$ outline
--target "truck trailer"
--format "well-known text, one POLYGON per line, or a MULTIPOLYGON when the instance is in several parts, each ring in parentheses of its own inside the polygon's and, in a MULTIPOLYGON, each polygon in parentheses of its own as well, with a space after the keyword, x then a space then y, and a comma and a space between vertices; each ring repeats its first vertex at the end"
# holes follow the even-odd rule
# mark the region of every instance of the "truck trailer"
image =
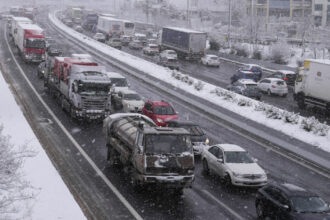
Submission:
POLYGON ((171 128, 157 127, 151 119, 144 115, 136 113, 120 113, 113 114, 104 120, 103 125, 103 132, 106 140, 107 154, 107 159, 111 165, 120 164, 129 169, 129 174, 134 186, 139 187, 154 185, 169 189, 174 189, 178 194, 182 193, 184 188, 191 187, 194 180, 194 157, 189 132, 182 128, 171 128))
POLYGON ((106 117, 110 114, 111 104, 109 90, 110 92, 111 81, 106 73, 105 68, 92 61, 86 56, 76 56, 74 57, 55 57, 51 63, 52 67, 47 69, 48 73, 45 78, 44 85, 48 92, 58 100, 63 110, 70 113, 71 117, 80 120, 84 120, 88 121, 104 119, 106 117))
POLYGON ((83 21, 82 23, 82 27, 87 30, 92 30, 97 26, 98 20, 98 14, 96 12, 90 11, 84 11, 83 21))
POLYGON ((133 35, 135 31, 135 26, 133 22, 126 20, 119 19, 111 17, 101 16, 98 17, 97 31, 101 32, 105 34, 110 37, 115 36, 119 36, 124 35, 133 36, 133 35))
POLYGON ((31 24, 33 23, 31 19, 24 17, 13 17, 11 21, 11 25, 9 33, 9 35, 15 39, 15 35, 17 34, 17 27, 19 23, 26 24, 31 24))
POLYGON ((330 60, 314 59, 309 59, 304 61, 304 67, 299 70, 296 80, 295 84, 294 93, 294 99, 297 103, 299 108, 302 109, 306 107, 306 105, 315 106, 320 107, 324 109, 328 112, 330 112, 330 60))
POLYGON ((14 31, 14 42, 23 58, 24 62, 34 62, 39 63, 45 60, 46 46, 44 32, 42 28, 35 24, 30 24, 18 23, 17 27, 14 31))
POLYGON ((161 34, 161 50, 167 49, 171 49, 177 52, 179 58, 190 60, 199 60, 205 53, 206 47, 207 33, 203 32, 196 31, 183 28, 169 27, 163 27, 161 34))

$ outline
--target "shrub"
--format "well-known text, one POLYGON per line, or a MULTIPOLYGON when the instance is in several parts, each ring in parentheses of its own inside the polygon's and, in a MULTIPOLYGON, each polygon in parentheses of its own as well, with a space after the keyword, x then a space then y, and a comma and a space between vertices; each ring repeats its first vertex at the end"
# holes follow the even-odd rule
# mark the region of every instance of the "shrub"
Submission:
POLYGON ((318 121, 314 116, 312 117, 302 119, 301 123, 301 127, 308 132, 312 131, 314 127, 315 127, 318 122, 318 121))
POLYGON ((240 98, 237 103, 239 106, 252 106, 252 104, 251 100, 246 99, 244 98, 240 98))
POLYGON ((254 59, 261 60, 262 58, 262 54, 261 50, 257 49, 254 49, 253 51, 252 58, 254 59))
POLYGON ((276 119, 282 119, 282 114, 281 110, 273 106, 267 105, 265 109, 266 116, 267 118, 276 119))
POLYGON ((288 48, 289 48, 287 44, 284 42, 279 42, 275 44, 274 44, 271 49, 271 58, 275 63, 280 64, 287 64, 288 57, 290 56, 290 52, 288 48))
POLYGON ((266 104, 263 102, 259 102, 256 106, 255 104, 254 110, 257 111, 265 111, 266 107, 266 104))
POLYGON ((204 83, 202 81, 198 81, 194 84, 194 88, 198 91, 202 90, 204 86, 204 83))
POLYGON ((283 111, 282 113, 282 117, 285 122, 293 124, 297 124, 299 121, 299 114, 298 114, 291 112, 283 111))
POLYGON ((216 40, 212 39, 211 38, 209 42, 210 46, 210 50, 213 50, 218 51, 220 49, 220 45, 216 40))

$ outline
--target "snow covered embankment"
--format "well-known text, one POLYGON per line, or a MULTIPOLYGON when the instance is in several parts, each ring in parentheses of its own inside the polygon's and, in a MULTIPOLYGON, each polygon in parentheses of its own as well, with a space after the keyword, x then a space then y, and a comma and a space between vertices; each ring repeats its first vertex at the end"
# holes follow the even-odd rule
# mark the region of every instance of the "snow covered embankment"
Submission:
MULTIPOLYGON (((53 220, 57 219, 68 220, 77 219, 81 220, 86 219, 83 213, 46 154, 18 106, 3 77, 0 71, 0 85, 1 103, 5 103, 5 108, 0 108, 0 124, 4 127, 2 134, 10 137, 10 141, 15 147, 13 153, 20 151, 19 146, 27 145, 28 151, 32 151, 37 154, 32 157, 26 157, 22 166, 22 170, 18 171, 23 175, 21 178, 28 183, 29 187, 25 188, 27 195, 36 195, 20 201, 15 201, 10 208, 14 208, 14 213, 6 213, 7 218, 4 216, 0 213, 0 218, 5 217, 5 219, 24 219, 42 220, 46 219, 53 220)), ((13 200, 18 199, 13 197, 13 200)))
POLYGON ((305 118, 298 115, 252 99, 236 94, 230 92, 216 86, 185 75, 181 73, 175 72, 155 64, 103 44, 73 30, 65 25, 55 17, 55 14, 49 14, 49 18, 57 27, 86 45, 90 46, 114 59, 124 63, 138 70, 181 89, 191 94, 212 102, 220 107, 225 108, 242 116, 279 131, 302 141, 318 147, 326 151, 330 152, 329 126, 319 122, 314 118, 305 118))

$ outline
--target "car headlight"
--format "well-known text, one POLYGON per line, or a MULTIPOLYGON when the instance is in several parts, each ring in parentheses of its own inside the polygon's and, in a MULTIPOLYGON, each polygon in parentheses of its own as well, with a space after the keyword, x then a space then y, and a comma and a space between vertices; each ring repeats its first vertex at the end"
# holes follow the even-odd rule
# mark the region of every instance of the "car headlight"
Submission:
POLYGON ((210 139, 206 138, 205 143, 207 146, 209 144, 209 140, 210 139))
POLYGON ((165 123, 164 122, 161 118, 157 118, 157 122, 161 123, 165 123))
POLYGON ((261 177, 263 179, 267 178, 267 175, 266 174, 262 174, 261 177))
POLYGON ((45 73, 45 71, 43 70, 40 72, 45 73))
POLYGON ((130 104, 127 104, 127 108, 130 108, 130 104))

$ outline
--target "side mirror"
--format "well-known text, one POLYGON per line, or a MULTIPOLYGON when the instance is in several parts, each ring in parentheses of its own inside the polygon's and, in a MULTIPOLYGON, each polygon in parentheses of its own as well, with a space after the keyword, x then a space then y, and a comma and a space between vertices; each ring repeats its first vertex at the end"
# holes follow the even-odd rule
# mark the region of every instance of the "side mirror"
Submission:
POLYGON ((282 208, 287 209, 289 209, 289 206, 287 205, 282 205, 282 208))
POLYGON ((216 160, 218 161, 216 162, 223 163, 223 159, 221 158, 220 158, 216 160))
POLYGON ((254 162, 258 162, 258 159, 254 158, 254 160, 253 158, 254 162))

